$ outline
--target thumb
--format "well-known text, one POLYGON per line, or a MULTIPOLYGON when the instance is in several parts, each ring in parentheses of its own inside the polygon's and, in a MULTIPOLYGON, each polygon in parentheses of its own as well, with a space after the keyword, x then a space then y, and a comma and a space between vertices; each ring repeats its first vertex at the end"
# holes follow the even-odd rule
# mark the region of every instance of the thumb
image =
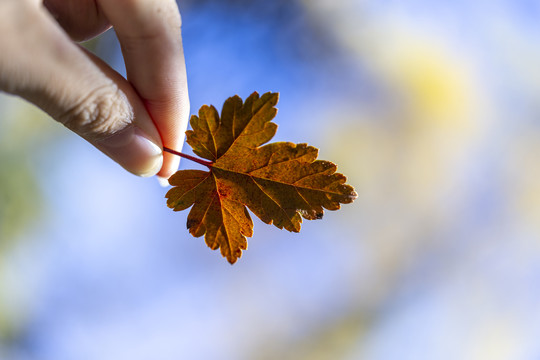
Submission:
POLYGON ((46 13, 42 8, 27 8, 24 15, 15 15, 14 24, 18 29, 19 37, 6 37, 0 40, 0 53, 9 54, 9 58, 0 55, 0 88, 31 101, 67 127, 84 138, 130 172, 142 176, 153 176, 160 170, 163 160, 159 133, 138 95, 127 81, 102 61, 73 43, 69 38, 46 13))

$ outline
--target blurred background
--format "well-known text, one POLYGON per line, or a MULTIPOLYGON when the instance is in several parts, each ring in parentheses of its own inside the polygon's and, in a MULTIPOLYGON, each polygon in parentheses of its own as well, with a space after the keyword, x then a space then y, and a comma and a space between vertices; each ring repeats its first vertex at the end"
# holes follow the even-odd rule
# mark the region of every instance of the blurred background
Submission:
MULTIPOLYGON (((166 207, 165 192, 154 179, 143 179, 130 175, 98 151, 20 99, 0 95, 0 360, 162 359, 539 359, 540 355, 540 169, 540 3, 534 0, 448 1, 406 0, 182 0, 183 33, 192 111, 207 103, 220 107, 227 96, 280 91, 277 140, 309 143, 320 148, 320 158, 336 162, 360 195, 356 201, 337 212, 327 212, 323 221, 305 221, 301 234, 288 233, 254 219, 256 232, 242 258, 233 266, 186 231, 187 211, 174 213, 166 207)), ((121 72, 126 73, 113 30, 86 45, 121 72)), ((196 168, 196 164, 184 160, 180 168, 196 168)))

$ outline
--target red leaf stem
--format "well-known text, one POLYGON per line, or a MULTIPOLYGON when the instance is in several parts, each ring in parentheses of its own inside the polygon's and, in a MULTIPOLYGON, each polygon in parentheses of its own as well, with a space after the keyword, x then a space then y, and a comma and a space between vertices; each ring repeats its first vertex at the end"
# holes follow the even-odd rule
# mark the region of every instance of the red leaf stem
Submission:
POLYGON ((163 150, 172 154, 185 158, 210 168, 213 166, 213 162, 203 160, 199 158, 186 154, 182 153, 166 147, 163 147, 163 150))

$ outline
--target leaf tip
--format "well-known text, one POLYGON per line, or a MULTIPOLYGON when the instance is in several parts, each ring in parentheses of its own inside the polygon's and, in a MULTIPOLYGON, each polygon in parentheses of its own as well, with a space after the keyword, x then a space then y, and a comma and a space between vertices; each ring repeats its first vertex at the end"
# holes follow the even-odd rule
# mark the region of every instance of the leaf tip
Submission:
POLYGON ((347 194, 346 201, 345 199, 344 203, 351 203, 355 200, 357 199, 358 195, 357 193, 352 186, 348 185, 345 185, 346 188, 348 192, 347 194))
POLYGON ((265 92, 261 97, 262 100, 270 102, 274 107, 278 102, 279 100, 279 92, 265 92))

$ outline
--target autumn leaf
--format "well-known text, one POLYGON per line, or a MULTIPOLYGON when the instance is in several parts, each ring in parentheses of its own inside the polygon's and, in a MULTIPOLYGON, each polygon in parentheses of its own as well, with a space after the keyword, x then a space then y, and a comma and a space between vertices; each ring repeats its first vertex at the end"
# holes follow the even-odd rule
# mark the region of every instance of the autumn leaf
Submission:
POLYGON ((180 170, 169 179, 169 183, 174 187, 167 192, 167 205, 176 212, 192 207, 187 220, 187 228, 194 237, 205 235, 205 241, 211 249, 221 249, 221 253, 232 265, 247 247, 246 237, 253 236, 253 224, 247 208, 264 222, 294 232, 300 232, 302 218, 310 220, 323 218, 323 209, 336 210, 343 204, 352 202, 357 196, 353 188, 345 183, 347 177, 336 172, 336 165, 328 161, 317 160, 318 151, 315 147, 287 142, 276 142, 262 146, 276 134, 277 125, 271 121, 277 112, 278 93, 267 93, 261 96, 255 92, 243 102, 238 95, 225 100, 220 117, 215 107, 205 105, 200 108, 198 116, 192 115, 190 122, 192 130, 186 132, 188 144, 192 147, 195 154, 207 160, 209 171, 193 170, 180 170))

